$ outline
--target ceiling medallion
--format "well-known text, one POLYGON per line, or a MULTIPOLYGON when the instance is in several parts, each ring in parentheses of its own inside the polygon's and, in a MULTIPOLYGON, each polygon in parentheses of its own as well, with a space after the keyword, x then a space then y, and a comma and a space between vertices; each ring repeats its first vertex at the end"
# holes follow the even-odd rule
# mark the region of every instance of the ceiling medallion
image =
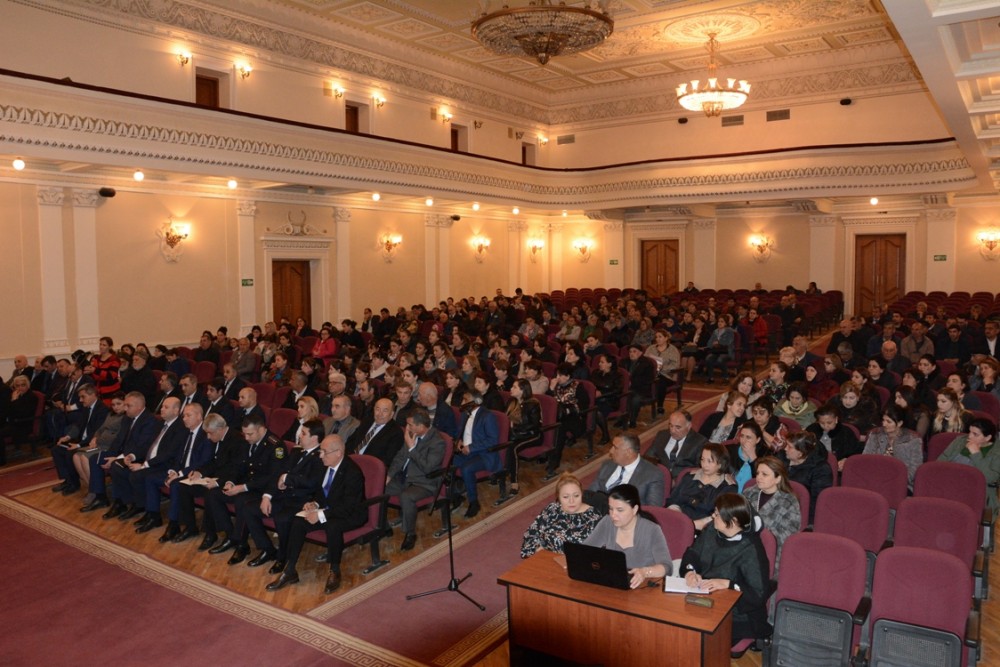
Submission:
POLYGON ((583 7, 568 7, 563 1, 554 6, 550 0, 531 0, 527 6, 510 8, 506 3, 501 9, 490 13, 484 12, 471 26, 473 36, 488 50, 500 55, 523 55, 535 58, 541 65, 545 65, 553 56, 573 54, 591 49, 603 43, 613 32, 614 22, 608 12, 604 1, 597 3, 599 9, 593 9, 591 0, 587 0, 583 7))

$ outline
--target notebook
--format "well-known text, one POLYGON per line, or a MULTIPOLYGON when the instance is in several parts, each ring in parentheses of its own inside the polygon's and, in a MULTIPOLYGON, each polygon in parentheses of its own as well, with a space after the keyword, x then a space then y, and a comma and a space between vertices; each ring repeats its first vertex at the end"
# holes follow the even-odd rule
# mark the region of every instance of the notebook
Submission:
POLYGON ((626 558, 624 552, 576 543, 564 543, 564 551, 569 575, 572 579, 625 590, 630 589, 630 577, 626 563, 626 558))

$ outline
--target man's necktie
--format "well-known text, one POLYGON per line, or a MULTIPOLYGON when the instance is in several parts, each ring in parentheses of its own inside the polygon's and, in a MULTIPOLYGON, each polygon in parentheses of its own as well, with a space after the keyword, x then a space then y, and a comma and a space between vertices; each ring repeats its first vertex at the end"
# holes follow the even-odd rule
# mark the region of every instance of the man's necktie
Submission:
POLYGON ((188 435, 184 450, 183 461, 183 468, 187 469, 190 465, 190 460, 193 446, 194 432, 192 431, 188 435))
POLYGON ((328 468, 323 484, 324 496, 328 496, 332 483, 334 476, 334 468, 328 468))
POLYGON ((359 448, 358 452, 363 453, 365 449, 373 438, 375 434, 377 425, 373 425, 366 434, 363 439, 359 448))
POLYGON ((88 410, 88 414, 86 419, 84 422, 84 428, 80 436, 80 441, 85 441, 89 430, 90 422, 92 418, 93 414, 93 404, 88 410))
POLYGON ((156 439, 154 441, 148 452, 148 460, 154 458, 158 450, 158 447, 162 438, 169 426, 165 423, 156 439))

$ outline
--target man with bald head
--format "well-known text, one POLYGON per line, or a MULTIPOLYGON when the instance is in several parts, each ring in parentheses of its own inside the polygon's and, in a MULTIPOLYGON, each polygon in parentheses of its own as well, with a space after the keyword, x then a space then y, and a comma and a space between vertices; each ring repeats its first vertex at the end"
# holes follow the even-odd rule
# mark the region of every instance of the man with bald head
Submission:
POLYGON ((250 387, 245 387, 239 391, 238 400, 239 410, 237 416, 237 422, 241 425, 243 420, 249 417, 258 417, 266 421, 265 416, 263 411, 257 403, 257 395, 255 390, 250 387))
MULTIPOLYGON (((327 546, 326 562, 331 566, 323 593, 330 594, 341 586, 341 559, 344 546, 344 533, 363 525, 368 517, 365 501, 365 482, 362 470, 346 453, 344 443, 339 435, 332 434, 325 437, 320 446, 320 456, 325 468, 321 482, 311 499, 302 506, 305 517, 296 516, 289 526, 286 561, 283 571, 277 579, 266 586, 267 591, 277 591, 300 580, 296 568, 307 533, 320 527, 325 531, 327 546)), ((305 486, 308 482, 303 479, 301 485, 290 472, 283 482, 290 486, 305 486)), ((387 409, 384 427, 390 426, 391 402, 387 409)))
POLYGON ((886 360, 886 369, 901 375, 905 370, 911 366, 909 360, 899 355, 897 345, 894 341, 886 341, 882 344, 881 351, 881 356, 886 360))
POLYGON ((439 394, 436 386, 430 382, 422 382, 417 390, 417 403, 427 411, 432 421, 432 425, 434 429, 455 438, 457 434, 457 422, 454 412, 439 394))
POLYGON ((22 375, 26 376, 30 382, 33 378, 35 368, 29 365, 27 357, 19 354, 14 357, 13 361, 14 365, 14 369, 9 380, 7 381, 8 386, 12 386, 13 381, 17 376, 22 375))
POLYGON ((373 417, 370 422, 362 424, 354 433, 348 445, 348 452, 371 455, 383 461, 387 469, 398 452, 403 446, 403 432, 401 428, 393 419, 393 404, 391 400, 383 398, 375 402, 373 413, 373 417))

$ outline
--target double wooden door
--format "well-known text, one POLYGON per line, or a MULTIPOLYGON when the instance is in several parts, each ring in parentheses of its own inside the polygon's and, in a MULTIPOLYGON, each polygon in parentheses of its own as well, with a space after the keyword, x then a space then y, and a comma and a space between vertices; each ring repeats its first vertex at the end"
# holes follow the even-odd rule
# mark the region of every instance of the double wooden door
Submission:
POLYGON ((874 305, 895 301, 905 294, 905 272, 906 234, 877 234, 875 235, 860 235, 855 238, 855 275, 854 313, 861 315, 871 314, 874 305))
POLYGON ((677 292, 679 288, 679 241, 675 239, 667 240, 645 240, 641 242, 641 288, 651 295, 662 295, 677 292))
POLYGON ((273 310, 273 317, 276 322, 282 317, 287 317, 293 324, 300 315, 312 326, 310 268, 310 262, 306 260, 274 260, 272 264, 273 310))

